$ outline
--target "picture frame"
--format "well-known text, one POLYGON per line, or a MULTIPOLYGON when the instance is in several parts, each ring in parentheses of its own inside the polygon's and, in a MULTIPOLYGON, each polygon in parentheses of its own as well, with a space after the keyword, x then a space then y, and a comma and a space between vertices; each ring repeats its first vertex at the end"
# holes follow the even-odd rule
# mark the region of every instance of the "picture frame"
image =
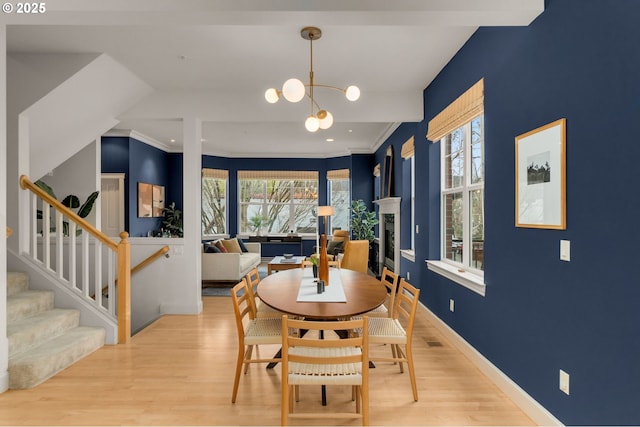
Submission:
POLYGON ((144 217, 148 218, 153 217, 162 217, 165 204, 165 187, 160 185, 155 185, 138 181, 138 217, 144 217))
POLYGON ((515 137, 515 174, 516 178, 515 187, 515 222, 516 227, 566 230, 566 119, 562 118, 555 121, 515 137))

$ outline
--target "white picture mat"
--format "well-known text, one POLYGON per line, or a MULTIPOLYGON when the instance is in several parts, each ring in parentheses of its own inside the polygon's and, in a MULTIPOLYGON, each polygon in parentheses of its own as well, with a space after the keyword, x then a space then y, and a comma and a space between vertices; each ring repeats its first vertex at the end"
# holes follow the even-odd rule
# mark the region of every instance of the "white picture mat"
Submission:
POLYGON ((325 292, 320 294, 317 293, 317 283, 314 279, 313 275, 312 268, 304 268, 301 282, 297 298, 297 302, 346 302, 346 296, 342 284, 339 270, 334 268, 329 268, 329 286, 325 286, 325 292))
POLYGON ((565 151, 564 118, 558 121, 534 131, 530 132, 524 136, 516 138, 517 168, 517 212, 516 225, 525 227, 530 226, 544 228, 565 228, 564 200, 565 196, 565 151), (550 181, 532 184, 528 183, 528 166, 532 160, 538 160, 542 158, 547 159, 550 169, 550 181))

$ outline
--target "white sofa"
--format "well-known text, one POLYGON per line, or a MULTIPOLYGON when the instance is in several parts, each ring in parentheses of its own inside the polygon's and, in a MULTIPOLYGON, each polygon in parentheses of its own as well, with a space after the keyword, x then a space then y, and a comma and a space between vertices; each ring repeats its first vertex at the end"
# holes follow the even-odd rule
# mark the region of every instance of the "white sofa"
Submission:
POLYGON ((258 242, 245 242, 244 244, 248 251, 244 253, 208 253, 202 252, 202 264, 201 268, 203 281, 240 281, 247 273, 260 264, 261 260, 261 244, 258 242))

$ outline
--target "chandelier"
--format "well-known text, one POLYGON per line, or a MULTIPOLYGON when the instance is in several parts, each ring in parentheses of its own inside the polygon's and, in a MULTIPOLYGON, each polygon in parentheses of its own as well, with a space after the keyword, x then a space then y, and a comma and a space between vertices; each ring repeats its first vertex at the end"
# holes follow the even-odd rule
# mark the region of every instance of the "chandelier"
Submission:
POLYGON ((355 101, 359 99, 360 95, 360 90, 355 84, 343 89, 335 86, 314 83, 313 62, 313 41, 321 38, 322 33, 320 29, 316 27, 306 27, 301 30, 301 37, 306 40, 310 40, 310 62, 309 83, 305 84, 300 80, 296 78, 292 78, 285 81, 282 87, 282 92, 272 87, 265 92, 265 99, 270 103, 275 103, 279 100, 281 95, 288 101, 295 103, 301 101, 306 96, 310 99, 311 109, 311 114, 306 118, 305 127, 309 132, 315 132, 319 129, 327 129, 331 127, 333 123, 333 117, 331 113, 325 109, 321 109, 314 97, 314 89, 318 87, 327 88, 339 91, 345 94, 346 98, 350 101, 355 101))

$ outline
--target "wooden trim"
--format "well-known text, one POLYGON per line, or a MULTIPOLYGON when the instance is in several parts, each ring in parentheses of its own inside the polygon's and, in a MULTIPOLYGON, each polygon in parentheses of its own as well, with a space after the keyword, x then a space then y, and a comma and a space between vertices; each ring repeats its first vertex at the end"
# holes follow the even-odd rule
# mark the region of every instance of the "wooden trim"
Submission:
POLYGON ((141 270, 150 264, 163 255, 169 252, 170 249, 169 246, 165 245, 157 251, 131 269, 131 275, 141 270))
POLYGON ((84 219, 80 217, 74 212, 69 209, 33 183, 29 179, 25 174, 20 177, 20 185, 23 190, 29 190, 45 201, 81 227, 98 240, 115 252, 118 250, 118 246, 115 242, 84 219))
POLYGON ((131 272, 130 249, 130 245, 127 231, 120 234, 121 240, 117 246, 118 271, 118 275, 117 279, 118 283, 117 293, 118 303, 118 343, 129 343, 131 336, 131 301, 130 294, 131 272))

